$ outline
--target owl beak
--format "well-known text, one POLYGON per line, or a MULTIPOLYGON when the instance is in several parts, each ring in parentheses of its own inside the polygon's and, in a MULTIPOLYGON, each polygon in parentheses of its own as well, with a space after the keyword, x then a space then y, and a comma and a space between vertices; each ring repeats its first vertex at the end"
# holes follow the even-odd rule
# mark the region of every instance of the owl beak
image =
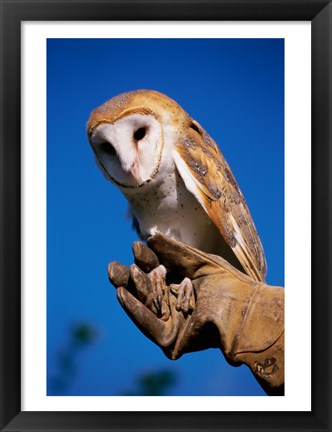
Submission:
POLYGON ((132 165, 129 171, 129 172, 135 180, 135 181, 139 182, 140 178, 139 180, 139 170, 138 165, 136 160, 132 165))

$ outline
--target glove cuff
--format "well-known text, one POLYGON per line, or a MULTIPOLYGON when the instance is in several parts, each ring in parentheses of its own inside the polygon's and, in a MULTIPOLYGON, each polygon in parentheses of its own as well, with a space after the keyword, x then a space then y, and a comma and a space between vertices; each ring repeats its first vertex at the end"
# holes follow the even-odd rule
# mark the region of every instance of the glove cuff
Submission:
POLYGON ((272 346, 261 352, 257 352, 237 353, 234 359, 236 363, 240 362, 246 364, 251 370, 257 380, 269 396, 280 396, 284 395, 284 331, 272 346))
POLYGON ((236 363, 242 362, 249 366, 256 378, 267 392, 269 394, 282 394, 283 390, 284 374, 284 289, 279 287, 273 287, 263 284, 255 287, 245 310, 243 311, 241 323, 237 333, 235 334, 231 348, 226 354, 227 359, 231 362, 236 363))

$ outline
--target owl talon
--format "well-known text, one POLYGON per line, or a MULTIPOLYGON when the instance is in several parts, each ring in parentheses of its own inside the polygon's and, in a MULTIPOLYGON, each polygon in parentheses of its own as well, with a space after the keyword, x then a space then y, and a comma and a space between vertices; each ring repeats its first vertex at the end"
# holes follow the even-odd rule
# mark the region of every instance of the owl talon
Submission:
POLYGON ((152 301, 155 308, 158 314, 159 313, 161 312, 161 304, 158 300, 157 298, 153 298, 153 300, 152 301))
POLYGON ((166 280, 166 268, 162 265, 160 265, 157 267, 148 274, 148 276, 151 281, 154 293, 153 303, 160 314, 162 307, 163 298, 164 294, 166 285, 165 278, 166 280))
POLYGON ((170 286, 170 290, 172 294, 173 294, 177 297, 178 296, 178 292, 179 286, 178 284, 171 284, 170 286))
POLYGON ((183 313, 186 314, 188 313, 190 309, 194 309, 195 306, 194 301, 194 289, 191 281, 189 278, 185 278, 177 287, 177 290, 172 284, 171 288, 171 292, 177 296, 176 307, 177 311, 182 310, 183 313))

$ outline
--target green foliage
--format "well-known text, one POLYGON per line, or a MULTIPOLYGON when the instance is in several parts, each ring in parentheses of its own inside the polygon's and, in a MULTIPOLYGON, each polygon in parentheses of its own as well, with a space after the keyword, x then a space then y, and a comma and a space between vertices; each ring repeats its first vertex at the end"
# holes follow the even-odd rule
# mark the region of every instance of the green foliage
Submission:
MULTIPOLYGON (((79 357, 81 353, 95 342, 99 333, 97 328, 86 322, 74 323, 70 328, 67 340, 57 354, 56 360, 57 368, 57 373, 50 379, 49 384, 53 394, 65 394, 77 375, 79 357)), ((155 371, 151 371, 140 374, 133 386, 133 388, 119 395, 122 396, 163 396, 169 394, 172 388, 177 382, 177 377, 173 371, 166 369, 162 369, 155 371)))
POLYGON ((60 350, 57 355, 57 374, 51 378, 50 383, 53 392, 60 394, 63 394, 71 383, 76 375, 78 369, 77 364, 77 360, 80 353, 91 345, 96 339, 98 335, 97 329, 88 323, 77 323, 71 326, 68 339, 65 345, 60 350))
POLYGON ((177 380, 175 373, 170 370, 165 369, 153 372, 149 372, 142 374, 138 377, 136 385, 134 385, 134 389, 125 392, 121 395, 130 396, 162 396, 167 395, 172 387, 176 384, 177 380))

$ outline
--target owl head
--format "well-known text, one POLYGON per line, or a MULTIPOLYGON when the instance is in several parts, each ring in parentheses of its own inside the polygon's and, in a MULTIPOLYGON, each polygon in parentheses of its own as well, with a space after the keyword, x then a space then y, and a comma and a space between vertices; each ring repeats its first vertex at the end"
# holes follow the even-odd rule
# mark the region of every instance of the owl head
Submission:
POLYGON ((87 131, 89 140, 99 165, 106 178, 112 181, 122 188, 135 188, 151 181, 159 171, 165 144, 165 129, 181 118, 187 119, 188 115, 177 103, 165 95, 151 90, 139 90, 121 94, 107 101, 92 112, 87 124, 87 131))

